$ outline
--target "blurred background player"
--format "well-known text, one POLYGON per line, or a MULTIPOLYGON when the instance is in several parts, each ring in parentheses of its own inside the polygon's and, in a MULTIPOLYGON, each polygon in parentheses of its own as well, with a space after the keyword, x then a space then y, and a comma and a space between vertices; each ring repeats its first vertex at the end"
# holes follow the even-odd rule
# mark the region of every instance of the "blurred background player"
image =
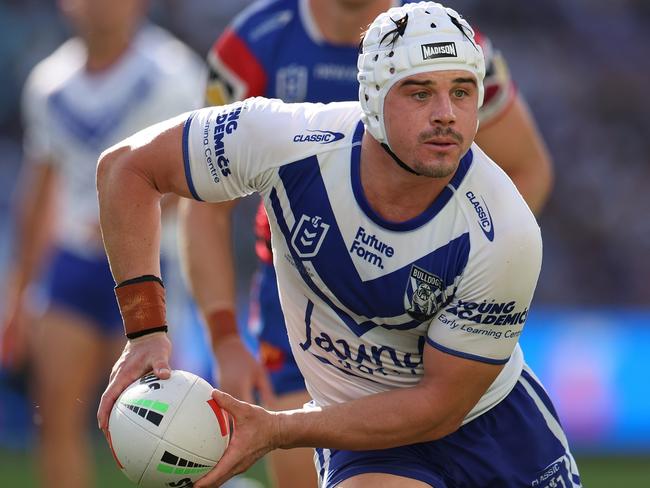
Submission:
MULTIPOLYGON (((236 18, 215 43, 208 56, 210 74, 206 100, 209 105, 221 105, 253 96, 279 98, 288 102, 323 102, 353 100, 358 98, 357 60, 360 35, 379 13, 401 3, 393 0, 275 0, 256 2, 236 18)), ((235 277, 231 236, 231 219, 235 201, 213 204, 206 204, 183 200, 182 206, 184 217, 182 252, 193 294, 209 327, 213 350, 218 363, 220 388, 243 400, 253 402, 256 393, 269 408, 276 410, 298 408, 310 400, 290 349, 279 300, 270 242, 270 230, 264 207, 259 205, 255 221, 256 251, 260 264, 253 289, 253 302, 250 307, 252 329, 258 330, 259 361, 249 352, 237 331, 235 277), (211 268, 199 257, 205 253, 216 257, 211 268), (191 286, 194 279, 199 283, 210 283, 210 287, 191 286)), ((533 211, 538 215, 548 197, 552 182, 552 165, 545 145, 524 101, 515 88, 503 58, 492 47, 489 40, 478 34, 486 58, 485 101, 480 110, 480 126, 476 141, 510 176, 533 211)), ((270 456, 275 485, 283 488, 316 486, 316 475, 311 462, 312 449, 274 450, 270 456)))
POLYGON ((205 82, 205 70, 201 59, 167 32, 144 21, 148 6, 147 0, 59 0, 59 7, 77 33, 32 70, 23 92, 26 155, 18 201, 17 230, 2 331, 3 363, 17 369, 31 358, 34 370, 33 392, 40 417, 39 457, 43 487, 86 488, 93 485, 91 470, 92 450, 86 432, 89 412, 93 412, 98 388, 124 344, 122 321, 114 299, 113 282, 101 240, 95 184, 96 162, 101 151, 133 132, 171 116, 198 107, 205 82), (29 288, 40 279, 45 264, 47 304, 43 314, 29 327, 29 288))

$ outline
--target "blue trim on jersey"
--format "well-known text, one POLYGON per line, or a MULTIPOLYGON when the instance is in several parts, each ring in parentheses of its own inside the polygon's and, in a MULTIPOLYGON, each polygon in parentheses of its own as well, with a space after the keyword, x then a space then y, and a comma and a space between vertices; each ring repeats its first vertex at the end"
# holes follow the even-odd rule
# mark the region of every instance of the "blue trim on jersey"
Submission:
POLYGON ((192 120, 195 116, 197 114, 193 111, 184 123, 182 139, 182 150, 185 175, 188 187, 194 199, 199 201, 203 201, 197 193, 192 179, 189 155, 189 133, 192 120))
MULTIPOLYGON (((311 218, 317 216, 330 226, 326 237, 322 243, 317 255, 309 259, 327 288, 346 308, 355 314, 370 319, 359 323, 335 305, 312 280, 301 265, 303 279, 337 314, 359 336, 377 326, 393 329, 411 329, 419 326, 421 322, 410 318, 399 324, 384 324, 380 322, 381 318, 405 316, 404 297, 402 293, 387 292, 390 290, 406 290, 413 264, 440 276, 448 290, 465 268, 469 253, 469 234, 464 234, 404 267, 372 280, 362 281, 357 272, 350 253, 338 227, 320 171, 318 160, 315 156, 281 167, 279 172, 294 218, 298 221, 301 215, 311 218), (336 268, 330 265, 333 261, 340 264, 336 268)), ((272 207, 295 263, 302 264, 303 259, 298 256, 292 244, 293 229, 289 229, 274 189, 271 195, 272 207)))
POLYGON ((109 138, 110 134, 119 126, 126 116, 134 110, 134 105, 144 100, 151 91, 154 82, 147 74, 143 74, 129 89, 125 89, 126 95, 123 100, 117 102, 111 106, 103 106, 97 111, 95 116, 88 114, 79 113, 75 107, 69 103, 61 89, 51 94, 48 100, 48 105, 56 114, 55 116, 61 123, 76 139, 95 151, 100 151, 106 148, 112 142, 109 138))
MULTIPOLYGON (((367 216, 378 225, 386 229, 396 231, 408 231, 416 229, 427 223, 435 217, 449 201, 453 195, 453 191, 449 188, 445 187, 428 208, 424 210, 421 214, 405 222, 392 222, 386 220, 374 211, 368 202, 363 191, 361 180, 360 161, 360 150, 352 152, 352 166, 351 170, 352 186, 355 198, 357 202, 367 216)), ((473 154, 470 149, 461 159, 458 167, 454 175, 449 184, 455 188, 459 186, 471 166, 473 159, 473 154)))
POLYGON ((507 363, 510 357, 503 360, 494 359, 468 353, 463 352, 448 348, 437 343, 428 337, 427 338, 427 343, 436 349, 448 354, 459 357, 485 363, 497 365, 501 365, 507 363))

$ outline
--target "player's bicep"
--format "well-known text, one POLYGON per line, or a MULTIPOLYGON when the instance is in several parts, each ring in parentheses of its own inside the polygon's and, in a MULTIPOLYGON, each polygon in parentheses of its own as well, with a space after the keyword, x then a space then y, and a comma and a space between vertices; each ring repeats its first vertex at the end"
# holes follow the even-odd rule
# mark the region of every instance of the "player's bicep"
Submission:
POLYGON ((109 150, 110 151, 128 151, 128 164, 133 172, 141 175, 147 180, 161 193, 174 193, 190 199, 192 195, 185 176, 183 152, 183 136, 187 114, 183 114, 151 126, 134 134, 109 150))

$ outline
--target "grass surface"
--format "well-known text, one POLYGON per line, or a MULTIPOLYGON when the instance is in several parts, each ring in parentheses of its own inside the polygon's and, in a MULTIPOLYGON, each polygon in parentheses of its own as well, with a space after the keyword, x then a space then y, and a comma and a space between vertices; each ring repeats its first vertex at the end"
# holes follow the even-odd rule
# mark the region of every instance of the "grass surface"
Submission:
MULTIPOLYGON (((647 456, 620 457, 616 456, 577 456, 577 461, 585 488, 650 488, 650 454, 647 456)), ((31 454, 27 452, 19 452, 0 449, 0 487, 19 486, 23 488, 43 488, 37 482, 34 460, 31 454)), ((116 467, 107 449, 100 445, 96 450, 98 475, 97 488, 132 488, 133 486, 116 467)), ((248 474, 251 478, 265 482, 263 464, 259 463, 252 468, 248 474)))

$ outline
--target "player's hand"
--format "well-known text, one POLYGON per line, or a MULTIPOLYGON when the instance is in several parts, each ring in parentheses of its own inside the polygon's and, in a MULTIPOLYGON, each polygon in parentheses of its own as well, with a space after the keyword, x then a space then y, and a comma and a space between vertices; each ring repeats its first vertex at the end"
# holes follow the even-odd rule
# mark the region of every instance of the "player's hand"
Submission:
POLYGON ((263 366, 254 357, 243 343, 238 335, 233 334, 224 338, 217 344, 213 345, 213 350, 218 363, 218 381, 219 389, 239 399, 249 403, 255 403, 255 392, 257 392, 262 405, 271 405, 274 399, 273 391, 267 374, 263 366))
POLYGON ((112 368, 107 388, 102 395, 97 414, 98 425, 101 430, 106 432, 108 425, 108 421, 112 407, 119 396, 132 382, 151 371, 160 379, 168 379, 172 373, 169 364, 171 352, 171 343, 166 333, 157 332, 128 341, 120 357, 112 368))
POLYGON ((275 413, 258 406, 243 402, 219 390, 214 390, 212 396, 221 408, 227 411, 234 420, 233 432, 228 446, 223 456, 212 470, 194 484, 194 488, 210 488, 220 486, 232 477, 245 471, 255 462, 267 453, 280 445, 280 434, 278 417, 275 413))

